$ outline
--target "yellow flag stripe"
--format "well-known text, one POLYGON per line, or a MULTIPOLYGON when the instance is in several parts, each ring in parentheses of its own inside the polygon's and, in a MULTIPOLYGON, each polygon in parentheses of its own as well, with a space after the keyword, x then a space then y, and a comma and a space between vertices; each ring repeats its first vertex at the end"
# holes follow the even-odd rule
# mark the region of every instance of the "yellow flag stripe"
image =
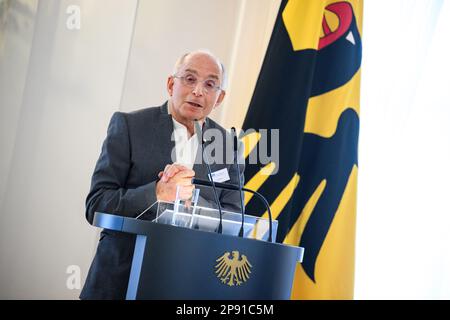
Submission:
POLYGON ((304 132, 316 134, 328 138, 334 135, 336 130, 339 118, 343 111, 349 108, 355 109, 359 116, 360 82, 361 74, 360 69, 353 77, 351 80, 344 85, 336 89, 318 96, 309 99, 308 104, 305 121, 305 127, 304 132))
POLYGON ((354 165, 350 175, 340 203, 317 258, 315 272, 315 283, 307 276, 300 263, 297 265, 291 298, 296 299, 353 299, 354 275, 355 241, 356 217, 356 195, 358 167, 354 165))
POLYGON ((321 196, 326 186, 326 181, 324 178, 318 186, 308 201, 302 211, 297 220, 285 238, 283 242, 285 244, 293 245, 298 246, 301 239, 301 236, 312 213, 312 212, 321 196))
MULTIPOLYGON (((283 209, 290 199, 300 180, 300 177, 296 172, 293 177, 288 184, 282 191, 270 206, 272 214, 272 219, 276 220, 283 209)), ((261 216, 264 218, 268 218, 268 213, 267 211, 261 216)))
MULTIPOLYGON (((271 208, 272 218, 274 220, 276 220, 283 209, 292 196, 292 195, 300 180, 300 177, 296 172, 293 177, 288 184, 279 195, 275 200, 270 207, 271 208)), ((261 224, 259 220, 255 225, 252 230, 252 238, 260 239, 261 236, 265 234, 267 230, 265 227, 268 227, 266 223, 261 224)), ((262 216, 262 218, 268 219, 268 210, 262 216)))
POLYGON ((248 156, 253 150, 256 146, 261 137, 261 134, 258 132, 253 132, 244 136, 241 140, 244 145, 244 158, 247 158, 248 156))
POLYGON ((297 51, 307 49, 317 49, 319 41, 318 40, 320 36, 324 9, 326 2, 322 0, 308 1, 303 1, 289 0, 285 7, 282 14, 283 21, 291 41, 294 51, 297 51), (304 30, 308 30, 308 32, 303 32, 304 30))
MULTIPOLYGON (((276 166, 274 162, 270 163, 264 167, 256 174, 245 184, 245 188, 255 191, 259 190, 259 189, 264 183, 272 173, 275 169, 276 166)), ((245 206, 252 199, 253 195, 252 193, 245 192, 245 201, 244 199, 245 206)))

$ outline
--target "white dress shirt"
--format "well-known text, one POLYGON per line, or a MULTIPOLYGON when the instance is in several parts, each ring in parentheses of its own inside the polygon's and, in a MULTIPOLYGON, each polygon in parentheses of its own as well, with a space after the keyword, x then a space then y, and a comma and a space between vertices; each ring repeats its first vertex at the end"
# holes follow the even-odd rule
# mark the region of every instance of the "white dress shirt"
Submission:
POLYGON ((199 145, 197 136, 196 132, 193 136, 189 137, 189 133, 186 127, 182 124, 177 121, 172 117, 174 127, 173 136, 175 141, 176 157, 176 163, 183 165, 192 170, 194 164, 197 152, 199 145))

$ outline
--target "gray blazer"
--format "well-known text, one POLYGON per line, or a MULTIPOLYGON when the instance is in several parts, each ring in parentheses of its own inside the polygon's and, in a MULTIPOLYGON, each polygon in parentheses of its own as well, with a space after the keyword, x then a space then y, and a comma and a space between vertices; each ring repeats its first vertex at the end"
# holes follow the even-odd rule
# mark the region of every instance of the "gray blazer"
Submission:
MULTIPOLYGON (((173 125, 172 116, 167 113, 167 102, 161 106, 148 108, 129 113, 117 112, 112 116, 104 143, 92 177, 91 188, 86 200, 86 217, 90 224, 96 211, 131 217, 135 217, 156 201, 155 188, 159 172, 164 170, 166 165, 172 163, 171 153, 176 143, 171 140, 173 125)), ((84 286, 80 296, 81 299, 125 299, 134 248, 135 236, 103 229, 100 236, 96 254, 92 263, 84 286)), ((240 212, 240 198, 238 192, 218 190, 221 207, 227 210, 240 212)), ((204 206, 216 207, 213 191, 209 188, 200 187, 200 196, 198 204, 204 206)), ((231 180, 227 183, 238 184, 236 168, 233 164, 211 164, 212 172, 227 167, 231 180)), ((223 142, 224 148, 226 139, 231 139, 231 135, 217 123, 207 117, 204 129, 214 128, 220 130, 225 138, 223 142)), ((207 179, 207 168, 204 163, 194 164, 195 178, 207 179)), ((242 174, 245 166, 241 164, 239 167, 242 174)))

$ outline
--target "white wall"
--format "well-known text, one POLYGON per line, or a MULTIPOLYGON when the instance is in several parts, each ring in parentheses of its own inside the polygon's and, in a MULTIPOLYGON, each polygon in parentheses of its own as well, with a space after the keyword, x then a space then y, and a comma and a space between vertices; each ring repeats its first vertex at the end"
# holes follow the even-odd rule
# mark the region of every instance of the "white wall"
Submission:
POLYGON ((448 59, 450 52, 448 37, 450 30, 450 5, 449 1, 433 0, 410 1, 406 0, 382 0, 376 1, 365 1, 363 35, 363 54, 361 96, 361 121, 360 132, 356 254, 355 299, 450 299, 450 216, 449 191, 450 171, 450 95, 449 84, 450 64, 448 59))
MULTIPOLYGON (((248 103, 234 103, 233 93, 250 97, 262 60, 280 2, 269 0, 222 0, 218 1, 198 0, 139 0, 0 0, 0 142, 0 299, 77 299, 80 290, 68 290, 66 268, 71 265, 79 266, 83 283, 95 250, 98 231, 86 222, 84 216, 84 201, 89 189, 90 179, 112 113, 117 110, 127 111, 161 103, 166 99, 165 82, 177 57, 188 49, 207 48, 216 53, 226 64, 231 78, 226 117, 236 114, 230 125, 240 126, 248 103), (80 6, 81 28, 77 30, 68 30, 67 21, 72 16, 65 12, 70 5, 80 6), (254 46, 249 45, 249 40, 254 40, 254 46)), ((214 117, 219 120, 226 118, 224 113, 216 112, 214 117)))
MULTIPOLYGON (((21 37, 21 30, 6 33, 7 39, 1 53, 1 78, 9 84, 1 87, 5 92, 0 97, 2 121, 7 122, 9 127, 6 135, 2 135, 2 150, 10 161, 2 166, 3 195, 1 206, 0 254, 1 258, 0 298, 74 298, 79 294, 66 288, 66 268, 70 265, 79 265, 84 279, 91 258, 93 254, 96 232, 84 219, 84 199, 88 190, 90 177, 109 118, 120 102, 136 7, 136 1, 109 0, 105 1, 47 1, 20 1, 30 7, 31 12, 25 25, 27 38, 19 47, 17 37, 21 37), (82 11, 81 30, 73 31, 66 29, 66 8, 72 4, 78 4, 82 11), (19 74, 7 71, 11 68, 21 70, 19 74), (17 57, 13 52, 21 52, 17 57)), ((24 19, 21 11, 10 10, 7 25, 17 17, 24 19)))

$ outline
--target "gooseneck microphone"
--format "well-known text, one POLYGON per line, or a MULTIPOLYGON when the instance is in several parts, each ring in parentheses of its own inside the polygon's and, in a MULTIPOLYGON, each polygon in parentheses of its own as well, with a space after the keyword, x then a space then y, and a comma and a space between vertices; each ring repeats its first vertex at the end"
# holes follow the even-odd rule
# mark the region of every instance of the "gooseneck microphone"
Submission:
POLYGON ((212 186, 216 204, 217 204, 219 213, 219 220, 218 233, 222 234, 222 212, 220 203, 218 195, 216 188, 216 183, 215 183, 213 178, 211 169, 207 155, 204 154, 204 144, 205 142, 203 138, 203 131, 198 120, 194 120, 195 130, 197 134, 198 139, 201 146, 201 160, 206 163, 207 168, 210 182, 210 186, 212 186), (206 159, 206 161, 204 161, 204 156, 206 159))
POLYGON ((237 172, 238 184, 239 188, 240 200, 241 218, 242 216, 241 223, 241 227, 239 233, 239 237, 243 237, 244 231, 245 210, 244 212, 245 205, 242 193, 244 192, 242 191, 243 185, 242 187, 241 173, 239 168, 238 159, 238 141, 236 129, 233 127, 231 128, 233 135, 233 145, 234 155, 233 159, 237 172))
MULTIPOLYGON (((239 191, 242 192, 242 191, 249 192, 253 194, 259 198, 264 204, 268 212, 269 218, 269 236, 268 241, 272 243, 272 215, 271 211, 270 206, 265 197, 256 191, 243 187, 241 191, 239 187, 232 184, 220 183, 215 182, 217 183, 214 183, 214 188, 219 188, 219 189, 239 191)), ((193 178, 192 180, 192 184, 200 186, 204 186, 211 187, 212 183, 209 181, 193 178)))

